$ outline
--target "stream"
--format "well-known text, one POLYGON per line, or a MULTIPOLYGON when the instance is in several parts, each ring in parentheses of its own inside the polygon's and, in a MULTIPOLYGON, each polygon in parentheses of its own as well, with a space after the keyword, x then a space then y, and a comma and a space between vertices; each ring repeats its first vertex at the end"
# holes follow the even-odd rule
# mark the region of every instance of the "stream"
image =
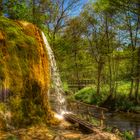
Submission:
POLYGON ((106 124, 109 126, 111 126, 119 128, 120 131, 130 130, 131 132, 131 129, 134 133, 136 138, 140 138, 140 114, 126 113, 107 113, 106 116, 106 124))
MULTIPOLYGON (((110 126, 118 128, 121 132, 129 130, 127 131, 133 131, 136 138, 140 138, 140 114, 133 113, 119 112, 107 112, 103 115, 105 115, 105 122, 104 122, 106 126, 110 126)), ((67 107, 69 108, 66 108, 70 111, 71 111, 76 114, 81 114, 82 116, 82 114, 86 116, 86 115, 90 113, 90 115, 92 116, 100 116, 99 110, 92 107, 87 109, 87 104, 85 107, 83 104, 77 107, 77 104, 73 104, 78 102, 73 102, 73 103, 71 102, 67 107), (91 114, 95 114, 93 115, 91 115, 91 114)))

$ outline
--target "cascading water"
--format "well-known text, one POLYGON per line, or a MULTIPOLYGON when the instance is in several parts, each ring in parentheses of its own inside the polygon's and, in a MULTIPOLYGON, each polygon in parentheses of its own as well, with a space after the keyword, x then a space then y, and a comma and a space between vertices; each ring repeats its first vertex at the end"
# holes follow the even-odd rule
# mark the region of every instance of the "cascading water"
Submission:
MULTIPOLYGON (((66 111, 66 101, 63 95, 64 93, 63 89, 62 88, 62 82, 60 78, 59 72, 57 67, 54 55, 52 50, 50 46, 44 33, 42 31, 42 35, 44 42, 45 46, 47 50, 49 58, 51 69, 51 75, 53 87, 55 91, 56 99, 54 99, 55 101, 55 108, 58 114, 59 114, 63 115, 66 111)), ((59 117, 58 115, 57 117, 59 117)))

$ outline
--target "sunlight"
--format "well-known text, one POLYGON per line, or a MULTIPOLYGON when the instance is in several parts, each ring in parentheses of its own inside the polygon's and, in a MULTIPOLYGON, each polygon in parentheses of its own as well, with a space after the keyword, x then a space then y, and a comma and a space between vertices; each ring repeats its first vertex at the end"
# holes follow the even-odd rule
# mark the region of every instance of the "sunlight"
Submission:
POLYGON ((64 120, 64 119, 63 115, 59 114, 56 114, 53 116, 59 120, 64 120))
POLYGON ((67 111, 63 111, 59 114, 55 113, 54 117, 58 119, 59 120, 64 120, 64 116, 62 115, 67 114, 72 114, 72 112, 67 111))

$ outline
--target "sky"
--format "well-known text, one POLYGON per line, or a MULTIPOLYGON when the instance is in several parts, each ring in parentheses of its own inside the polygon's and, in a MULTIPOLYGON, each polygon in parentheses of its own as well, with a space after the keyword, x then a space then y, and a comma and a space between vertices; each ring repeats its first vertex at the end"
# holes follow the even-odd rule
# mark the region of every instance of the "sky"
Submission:
POLYGON ((88 2, 88 0, 82 0, 80 1, 84 4, 88 2))
POLYGON ((89 0, 80 0, 80 5, 76 10, 74 14, 76 16, 77 14, 78 16, 81 11, 83 7, 89 0))

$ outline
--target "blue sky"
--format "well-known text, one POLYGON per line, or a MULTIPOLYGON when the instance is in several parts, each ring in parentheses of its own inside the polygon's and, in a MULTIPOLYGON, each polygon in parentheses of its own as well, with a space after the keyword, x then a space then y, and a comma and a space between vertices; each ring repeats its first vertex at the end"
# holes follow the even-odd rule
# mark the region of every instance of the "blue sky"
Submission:
POLYGON ((81 0, 81 1, 84 5, 88 0, 81 0))
POLYGON ((90 0, 80 0, 80 5, 77 9, 74 14, 75 16, 79 14, 82 9, 82 7, 90 0))

